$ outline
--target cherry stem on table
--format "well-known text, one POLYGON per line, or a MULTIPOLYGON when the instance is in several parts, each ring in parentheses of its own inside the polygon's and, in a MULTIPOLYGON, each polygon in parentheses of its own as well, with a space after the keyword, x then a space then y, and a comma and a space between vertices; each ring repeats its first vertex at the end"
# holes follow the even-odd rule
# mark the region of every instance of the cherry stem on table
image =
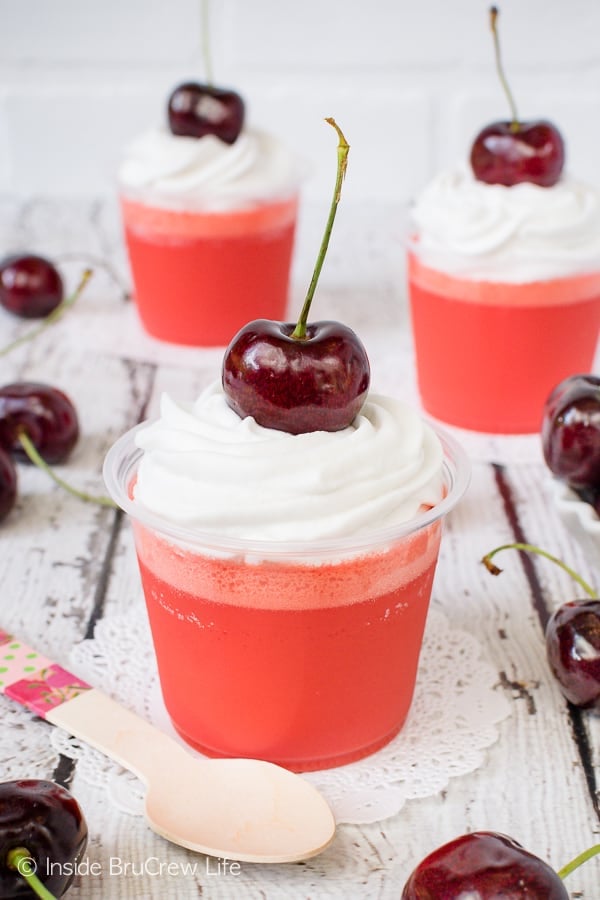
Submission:
POLYGON ((560 869, 556 874, 562 879, 563 879, 588 860, 594 856, 600 853, 600 844, 597 844, 584 851, 560 869))
POLYGON ((18 347, 37 336, 49 326, 57 321, 76 301, 79 297, 92 274, 92 269, 86 269, 82 275, 78 285, 72 294, 61 301, 56 308, 46 316, 40 324, 0 350, 0 357, 8 354, 18 347))
POLYGON ((59 264, 64 263, 77 262, 81 262, 85 261, 92 270, 102 269, 116 285, 121 293, 123 301, 128 301, 132 299, 131 294, 131 290, 117 270, 106 260, 91 253, 81 251, 79 252, 64 252, 54 257, 55 262, 59 264))
POLYGON ((99 496, 93 495, 75 488, 58 476, 48 464, 43 459, 37 450, 33 442, 24 429, 20 429, 18 434, 19 440, 27 456, 32 463, 43 471, 59 486, 74 496, 86 502, 91 502, 103 506, 113 508, 118 508, 115 503, 109 496, 99 496))
POLYGON ((56 900, 56 896, 48 890, 38 877, 34 867, 35 863, 31 853, 25 847, 17 847, 9 850, 6 858, 8 867, 16 871, 27 883, 33 892, 42 900, 56 900))
POLYGON ((493 556, 503 550, 511 549, 538 554, 553 562, 569 574, 592 599, 598 599, 598 594, 579 574, 557 557, 542 549, 534 545, 516 542, 499 546, 483 557, 482 561, 490 573, 494 575, 500 574, 502 570, 491 562, 493 556))
POLYGON ((327 222, 312 277, 298 321, 291 337, 303 341, 306 337, 306 326, 311 305, 327 250, 341 194, 341 190, 347 167, 347 159, 350 148, 341 130, 333 118, 329 117, 324 120, 337 130, 338 138, 338 146, 337 151, 338 161, 334 193, 327 222))
POLYGON ((508 101, 511 112, 512 119, 511 124, 511 131, 515 132, 519 131, 520 126, 515 101, 507 81, 502 64, 499 38, 497 28, 497 20, 499 13, 498 7, 492 6, 490 10, 490 22, 494 43, 496 66, 498 76, 508 101))

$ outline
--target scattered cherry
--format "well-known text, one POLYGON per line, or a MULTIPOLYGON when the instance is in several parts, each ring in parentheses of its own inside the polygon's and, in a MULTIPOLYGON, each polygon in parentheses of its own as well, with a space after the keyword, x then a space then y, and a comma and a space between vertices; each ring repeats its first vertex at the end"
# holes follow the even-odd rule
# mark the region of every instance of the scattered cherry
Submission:
POLYGON ((43 318, 53 311, 62 302, 64 294, 63 281, 59 272, 51 262, 43 257, 32 254, 12 255, 0 262, 0 304, 9 311, 23 318, 43 318))
MULTIPOLYGON (((39 324, 0 349, 0 356, 4 356, 8 354, 18 347, 31 340, 40 334, 50 325, 56 322, 76 301, 82 292, 92 274, 92 270, 86 269, 83 273, 77 286, 73 293, 68 297, 63 299, 47 313, 39 324)), ((34 300, 33 294, 30 298, 30 308, 33 308, 34 300)))
POLYGON ((480 831, 463 835, 439 847, 419 863, 404 886, 401 900, 467 900, 538 900, 569 900, 562 878, 600 851, 600 844, 583 853, 557 873, 545 862, 525 849, 513 839, 497 832, 480 831))
POLYGON ((551 615, 546 627, 546 648, 549 665, 565 698, 575 706, 600 710, 600 602, 594 589, 577 573, 558 558, 534 545, 522 543, 514 543, 497 547, 483 558, 483 563, 492 574, 497 575, 502 571, 491 560, 494 555, 503 549, 515 549, 540 555, 555 563, 570 575, 591 599, 570 601, 563 604, 551 615))
POLYGON ((43 897, 49 896, 43 889, 58 897, 62 896, 71 884, 79 861, 87 845, 88 829, 82 810, 74 797, 68 790, 53 782, 36 779, 24 779, 0 783, 0 897, 5 898, 31 898, 34 892, 43 897), (28 868, 34 872, 33 880, 26 873, 28 868))
POLYGON ((6 517, 13 507, 16 500, 17 490, 17 475, 15 467, 11 457, 5 450, 0 447, 0 522, 6 517))
POLYGON ((343 134, 333 119, 326 119, 338 132, 338 164, 335 190, 325 231, 310 286, 297 324, 260 319, 249 323, 241 329, 226 348, 222 369, 222 384, 228 404, 241 417, 252 416, 260 425, 296 434, 319 430, 338 431, 350 425, 363 406, 370 384, 370 365, 364 346, 354 331, 339 322, 323 321, 307 324, 308 315, 328 245, 346 168, 349 147, 343 134))
POLYGON ((34 382, 17 382, 0 387, 0 446, 21 460, 27 460, 28 457, 22 445, 20 434, 24 431, 46 463, 53 464, 63 462, 69 455, 76 443, 79 435, 79 426, 77 413, 71 400, 62 391, 45 384, 34 382))
POLYGON ((471 167, 477 180, 490 184, 498 184, 509 186, 524 182, 528 182, 544 187, 551 187, 558 181, 564 168, 565 152, 563 138, 555 125, 547 120, 520 121, 513 98, 505 78, 501 62, 497 26, 498 9, 494 6, 489 10, 494 41, 497 70, 511 109, 512 117, 511 121, 495 121, 480 131, 473 143, 470 156, 471 167))
POLYGON ((544 404, 541 433, 542 447, 545 461, 552 473, 573 488, 587 493, 584 498, 596 503, 600 487, 600 377, 590 374, 576 374, 565 379, 554 388, 544 404))
POLYGON ((234 91, 194 82, 187 82, 175 87, 168 100, 168 119, 170 129, 173 135, 200 138, 206 135, 214 135, 228 144, 234 144, 243 127, 245 111, 244 103, 240 95, 234 91))
POLYGON ((565 603, 554 612, 549 621, 546 630, 546 644, 548 661, 566 699, 576 706, 600 711, 600 599, 588 599, 574 601, 565 603))
MULTIPOLYGON (((76 444, 79 434, 78 416, 72 401, 62 391, 48 385, 34 382, 18 382, 0 387, 0 449, 3 455, 8 453, 20 460, 30 462, 42 470, 63 489, 82 500, 113 508, 117 507, 112 499, 106 496, 93 495, 78 489, 62 479, 51 469, 49 464, 64 462, 76 444)), ((6 468, 6 515, 12 505, 10 500, 11 482, 10 469, 6 468)), ((2 457, 0 457, 0 521, 3 517, 2 512, 3 481, 2 457)))

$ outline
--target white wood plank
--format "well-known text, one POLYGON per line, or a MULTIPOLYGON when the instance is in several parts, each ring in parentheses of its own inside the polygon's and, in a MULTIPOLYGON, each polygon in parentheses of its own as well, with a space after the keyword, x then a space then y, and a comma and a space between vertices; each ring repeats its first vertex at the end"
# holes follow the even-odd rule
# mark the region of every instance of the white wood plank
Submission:
MULTIPOLYGON (((72 787, 85 810, 90 828, 89 862, 99 864, 100 874, 79 877, 69 894, 74 898, 194 898, 202 895, 221 900, 356 898, 396 899, 412 867, 435 846, 470 829, 503 830, 557 867, 598 839, 599 823, 588 788, 568 709, 547 667, 541 623, 520 557, 508 551, 497 558, 504 573, 494 579, 479 562, 486 551, 515 538, 493 467, 477 462, 468 495, 447 521, 432 601, 454 624, 477 637, 484 656, 498 673, 497 689, 509 699, 512 715, 499 726, 499 739, 485 754, 484 764, 473 774, 452 780, 440 795, 408 803, 399 816, 371 826, 341 826, 337 840, 323 855, 302 865, 267 867, 242 865, 239 874, 217 872, 205 859, 165 843, 138 819, 112 806, 103 787, 91 787, 76 769, 72 787), (149 861, 198 864, 195 874, 160 877, 133 869, 149 861), (130 863, 130 875, 111 873, 111 858, 130 863)), ((108 354, 103 321, 113 326, 125 312, 122 283, 128 278, 110 204, 68 210, 41 201, 24 208, 7 202, 0 205, 0 233, 41 251, 101 258, 116 275, 99 266, 88 291, 64 320, 35 341, 0 359, 0 382, 35 378, 62 387, 73 399, 81 417, 82 437, 70 460, 58 471, 87 490, 104 490, 100 474, 104 453, 116 437, 137 421, 142 409, 155 416, 163 390, 180 399, 191 399, 219 373, 219 351, 198 351, 187 365, 136 362, 118 329, 108 335, 115 348, 108 354)), ((55 659, 66 661, 72 645, 83 638, 98 599, 104 616, 117 615, 143 602, 129 522, 120 527, 104 595, 98 596, 115 514, 70 498, 31 467, 19 466, 20 496, 16 509, 0 526, 0 627, 12 629, 55 659)), ((504 473, 524 536, 563 558, 589 580, 599 584, 599 548, 589 536, 565 524, 552 505, 547 474, 539 463, 509 465, 504 473)), ((410 364, 406 338, 372 326, 377 388, 401 393, 410 364)), ((547 610, 578 594, 567 575, 542 559, 533 565, 547 610)), ((597 897, 599 862, 593 860, 568 879, 571 895, 593 900, 597 897)), ((596 776, 600 780, 600 719, 589 714, 583 716, 596 776)), ((3 341, 21 332, 23 324, 1 314, 0 331, 3 341)), ((68 263, 69 281, 74 282, 82 265, 79 258, 68 263)), ((31 715, 23 711, 22 727, 28 727, 31 715)))

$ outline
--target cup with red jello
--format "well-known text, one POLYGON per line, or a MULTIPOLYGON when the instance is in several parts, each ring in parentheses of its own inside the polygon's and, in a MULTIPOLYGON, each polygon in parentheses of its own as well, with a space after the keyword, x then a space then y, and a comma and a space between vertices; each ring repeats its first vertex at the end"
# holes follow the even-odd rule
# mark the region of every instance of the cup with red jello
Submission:
POLYGON ((395 399, 373 395, 350 426, 337 432, 318 431, 296 435, 258 425, 252 417, 240 418, 227 404, 220 384, 212 385, 191 405, 176 404, 165 395, 158 421, 139 426, 118 440, 107 456, 104 473, 111 495, 130 516, 165 705, 175 728, 188 743, 209 755, 259 757, 300 771, 342 764, 369 754, 392 739, 402 727, 410 708, 444 519, 466 489, 469 465, 457 443, 426 425, 413 410, 395 399))
POLYGON ((501 63, 497 30, 498 8, 492 5, 489 11, 498 71, 511 111, 511 119, 491 122, 477 133, 469 153, 469 164, 442 173, 427 186, 417 200, 413 212, 413 234, 408 253, 408 280, 418 384, 423 405, 433 416, 451 424, 478 431, 498 433, 538 432, 544 403, 552 388, 572 373, 591 371, 600 328, 600 190, 573 177, 565 168, 565 143, 558 127, 546 119, 520 120, 501 63))
POLYGON ((297 324, 259 318, 242 326, 224 352, 220 381, 210 386, 191 404, 178 404, 164 395, 159 420, 137 427, 119 439, 106 457, 105 476, 111 496, 130 515, 165 704, 175 728, 188 743, 209 755, 257 757, 300 771, 334 766, 363 757, 388 743, 403 725, 410 707, 441 538, 442 522, 467 487, 469 466, 462 449, 449 438, 439 434, 401 401, 370 393, 370 366, 365 347, 352 329, 337 321, 307 322, 339 199, 349 146, 334 119, 327 120, 339 133, 336 189, 314 272, 297 324))
POLYGON ((439 174, 420 195, 413 209, 413 234, 408 253, 408 282, 418 387, 425 411, 443 422, 471 430, 494 433, 526 433, 539 431, 545 398, 554 386, 572 373, 592 371, 600 326, 600 190, 564 175, 552 188, 526 183, 510 186, 482 183, 464 166, 439 174))
POLYGON ((144 133, 131 143, 119 168, 118 181, 122 217, 137 311, 144 329, 155 338, 172 343, 201 346, 223 345, 252 316, 285 317, 302 169, 298 157, 271 133, 246 125, 239 95, 196 84, 179 85, 170 98, 168 124, 144 133), (232 130, 228 105, 231 95, 239 101, 232 130))

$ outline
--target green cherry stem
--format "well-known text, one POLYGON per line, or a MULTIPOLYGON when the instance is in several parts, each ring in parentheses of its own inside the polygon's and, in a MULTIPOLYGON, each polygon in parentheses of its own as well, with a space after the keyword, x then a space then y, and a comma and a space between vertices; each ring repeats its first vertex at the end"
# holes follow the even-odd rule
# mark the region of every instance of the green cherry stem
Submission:
POLYGON ((18 435, 21 444, 30 461, 36 466, 46 473, 55 483, 72 495, 86 502, 90 502, 103 506, 113 508, 118 508, 113 500, 107 496, 99 496, 93 495, 75 488, 58 476, 48 464, 43 459, 37 450, 34 444, 24 429, 20 429, 18 435))
POLYGON ((6 861, 9 868, 14 870, 23 878, 34 893, 42 900, 56 900, 56 896, 48 890, 38 877, 34 868, 32 855, 25 847, 17 847, 9 850, 6 857, 6 861))
POLYGON ((502 551, 507 549, 511 549, 538 554, 555 563, 571 576, 592 599, 597 599, 599 594, 576 572, 557 557, 542 549, 530 544, 517 542, 499 546, 487 554, 481 560, 491 574, 498 575, 503 571, 491 562, 493 556, 502 551))
POLYGON ((581 865, 594 856, 600 853, 600 844, 596 844, 580 854, 560 869, 557 874, 562 880, 581 865))
POLYGON ((92 269, 86 269, 83 273, 79 282, 74 292, 68 297, 62 300, 60 304, 50 313, 45 317, 41 324, 26 333, 0 350, 0 357, 7 355, 15 349, 30 340, 36 337, 50 325, 55 323, 71 307, 72 307, 82 292, 92 274, 92 269))
POLYGON ((499 11, 495 5, 490 8, 490 22, 494 43, 495 56, 497 73, 502 86, 508 101, 512 116, 511 127, 511 132, 518 132, 520 128, 515 101, 507 81, 502 64, 499 38, 497 27, 497 22, 499 11))
POLYGON ((324 120, 337 131, 338 137, 337 160, 337 169, 334 193, 327 222, 312 277, 299 318, 291 337, 300 340, 306 340, 306 326, 311 305, 328 247, 338 205, 341 195, 341 190, 347 167, 347 159, 350 148, 341 130, 333 118, 329 117, 324 120))

